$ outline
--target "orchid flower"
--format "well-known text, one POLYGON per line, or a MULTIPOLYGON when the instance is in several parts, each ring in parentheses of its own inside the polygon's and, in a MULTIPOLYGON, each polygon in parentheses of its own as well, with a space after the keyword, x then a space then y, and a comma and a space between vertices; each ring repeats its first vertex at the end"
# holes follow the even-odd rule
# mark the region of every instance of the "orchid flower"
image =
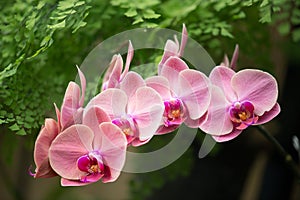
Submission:
POLYGON ((212 90, 212 96, 211 103, 208 109, 208 113, 204 122, 200 125, 200 129, 207 133, 212 135, 217 142, 222 142, 230 140, 238 136, 246 128, 251 125, 256 125, 265 123, 269 121, 279 114, 280 110, 280 106, 277 102, 278 92, 278 87, 275 78, 269 74, 260 70, 250 69, 245 69, 236 73, 230 68, 223 66, 217 66, 212 71, 209 77, 213 85, 212 90))
POLYGON ((64 96, 63 102, 61 108, 60 121, 62 131, 63 130, 75 123, 80 123, 81 121, 83 111, 84 97, 86 86, 86 82, 84 74, 82 73, 78 67, 77 66, 79 77, 80 77, 81 87, 81 91, 80 88, 76 83, 72 81, 69 83, 64 96), (81 97, 80 95, 81 92, 81 97))
POLYGON ((122 73, 123 67, 123 62, 122 58, 120 54, 116 55, 114 55, 108 68, 104 76, 102 86, 102 91, 103 91, 109 88, 118 88, 120 83, 126 75, 128 73, 130 64, 133 57, 134 53, 133 47, 131 42, 129 39, 129 43, 126 61, 124 70, 122 73))
POLYGON ((156 76, 146 79, 147 86, 151 87, 157 91, 161 96, 164 102, 165 108, 161 125, 156 134, 163 134, 171 132, 179 127, 183 122, 190 127, 194 128, 199 126, 203 117, 205 114, 209 105, 210 99, 210 86, 209 79, 202 73, 196 70, 189 69, 185 62, 176 56, 172 56, 164 63, 158 76, 156 76))
POLYGON ((96 105, 102 108, 110 117, 113 123, 120 127, 127 138, 128 144, 135 146, 139 146, 148 142, 152 137, 159 126, 164 109, 163 101, 158 93, 154 89, 147 87, 141 76, 134 72, 128 72, 128 73, 120 84, 120 89, 114 88, 107 89, 96 96, 90 101, 87 107, 96 105))
POLYGON ((125 161, 127 143, 126 138, 119 127, 110 122, 110 119, 102 109, 98 107, 91 107, 83 112, 82 124, 76 124, 69 127, 59 134, 52 143, 49 150, 49 158, 50 164, 53 169, 61 178, 61 184, 64 186, 77 186, 86 185, 97 181, 101 179, 103 183, 116 181, 124 165, 125 161))
POLYGON ((164 64, 171 56, 175 56, 179 57, 183 56, 185 46, 187 41, 188 36, 187 30, 185 24, 183 24, 181 40, 181 42, 180 46, 177 38, 175 34, 174 37, 175 42, 171 40, 167 40, 167 41, 164 48, 164 52, 161 60, 158 66, 158 73, 160 73, 161 69, 164 64))
POLYGON ((86 82, 84 75, 77 66, 81 84, 82 92, 80 97, 80 89, 78 85, 74 82, 70 82, 67 87, 61 108, 61 113, 54 103, 57 119, 57 123, 54 119, 48 118, 45 120, 45 124, 42 128, 37 138, 35 143, 34 154, 34 159, 36 166, 35 173, 31 173, 35 178, 56 176, 57 175, 52 169, 49 163, 48 152, 52 142, 60 132, 75 123, 81 123, 83 110, 84 97, 86 82))

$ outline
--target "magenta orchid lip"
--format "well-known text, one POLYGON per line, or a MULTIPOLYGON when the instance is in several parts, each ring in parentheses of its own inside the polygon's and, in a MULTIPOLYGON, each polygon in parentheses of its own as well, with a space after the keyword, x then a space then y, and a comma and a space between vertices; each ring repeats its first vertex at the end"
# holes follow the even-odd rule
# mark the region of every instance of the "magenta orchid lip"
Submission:
POLYGON ((253 124, 257 122, 258 118, 259 117, 254 114, 254 109, 255 109, 252 103, 248 101, 242 102, 238 102, 233 103, 229 110, 229 113, 231 121, 236 124, 235 127, 237 129, 242 130, 253 124))
POLYGON ((182 101, 179 99, 172 99, 164 101, 165 110, 163 115, 164 121, 164 126, 168 127, 171 126, 175 125, 176 126, 180 125, 184 120, 184 116, 185 108, 182 101))
POLYGON ((118 126, 122 131, 125 135, 127 139, 128 143, 128 145, 131 144, 134 139, 139 136, 136 120, 129 116, 128 117, 124 117, 116 118, 112 120, 112 123, 118 126))
POLYGON ((80 171, 86 172, 86 175, 83 175, 80 179, 81 182, 88 183, 92 177, 102 178, 103 177, 105 173, 105 169, 100 152, 90 152, 89 154, 79 157, 77 161, 77 166, 80 171))

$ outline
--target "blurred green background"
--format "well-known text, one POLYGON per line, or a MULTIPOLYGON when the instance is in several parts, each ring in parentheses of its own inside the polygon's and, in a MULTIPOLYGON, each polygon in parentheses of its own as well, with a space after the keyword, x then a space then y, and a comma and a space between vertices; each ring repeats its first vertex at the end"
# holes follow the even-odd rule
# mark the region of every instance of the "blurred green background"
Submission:
MULTIPOLYGON (((9 0, 0 2, 0 154, 0 187, 1 199, 92 199, 266 199, 300 199, 300 188, 294 179, 293 175, 273 148, 258 132, 251 128, 247 130, 238 138, 227 143, 218 144, 208 156, 202 159, 197 157, 204 135, 200 131, 192 145, 181 158, 164 169, 144 174, 133 174, 123 173, 115 183, 104 184, 100 182, 85 187, 67 188, 60 187, 58 178, 34 180, 27 171, 33 164, 33 148, 35 139, 46 117, 55 117, 53 102, 60 107, 66 86, 76 75, 76 65, 80 65, 89 52, 102 41, 120 32, 140 27, 151 28, 159 27, 172 29, 181 32, 182 24, 186 24, 189 36, 200 43, 212 57, 217 64, 221 62, 225 53, 231 58, 235 45, 239 43, 240 51, 237 69, 250 68, 258 68, 269 72, 279 81, 279 100, 282 110, 281 114, 266 126, 298 162, 298 153, 292 145, 292 137, 297 134, 300 139, 298 127, 300 110, 299 106, 300 52, 300 0, 247 0, 243 1, 229 0, 210 1, 202 0, 43 0, 9 0)), ((145 62, 157 62, 164 51, 157 51, 151 55, 147 52, 136 53, 134 57, 132 67, 145 62)), ((140 148, 139 151, 150 151, 168 143, 173 137, 175 133, 153 138, 150 143, 140 148)))

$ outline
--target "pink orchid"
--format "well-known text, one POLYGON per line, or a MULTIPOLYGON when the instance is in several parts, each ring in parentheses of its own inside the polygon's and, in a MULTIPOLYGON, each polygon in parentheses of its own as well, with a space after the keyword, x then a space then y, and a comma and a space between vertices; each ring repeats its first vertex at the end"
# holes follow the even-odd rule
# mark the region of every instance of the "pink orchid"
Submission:
POLYGON ((120 127, 127 138, 129 144, 135 146, 139 146, 148 142, 152 137, 159 126, 164 109, 163 101, 158 93, 150 87, 147 87, 141 76, 134 72, 128 72, 120 84, 120 89, 114 88, 107 89, 96 96, 90 101, 87 107, 95 105, 101 107, 110 117, 113 123, 120 127))
POLYGON ((183 24, 181 40, 181 42, 180 46, 177 38, 175 34, 174 37, 175 42, 171 40, 167 40, 167 41, 164 48, 164 52, 161 60, 158 66, 158 73, 162 72, 161 71, 161 69, 164 64, 171 56, 175 56, 179 57, 183 56, 185 46, 187 41, 188 36, 187 30, 185 24, 183 24))
POLYGON ((185 62, 176 56, 172 56, 164 63, 158 76, 156 76, 146 79, 147 86, 151 87, 159 93, 163 99, 165 107, 162 123, 156 134, 163 134, 171 132, 179 127, 183 122, 190 127, 194 128, 199 126, 203 117, 205 114, 209 105, 210 99, 210 86, 209 79, 202 73, 196 70, 189 69, 185 62))
POLYGON ((126 75, 128 73, 130 64, 134 54, 133 46, 130 40, 129 43, 126 61, 124 70, 122 73, 123 67, 123 62, 122 58, 120 54, 116 55, 114 55, 108 68, 104 76, 103 81, 102 87, 102 91, 107 89, 110 88, 118 88, 120 83, 126 75))
POLYGON ((64 96, 63 102, 61 108, 61 112, 60 117, 57 117, 60 119, 61 129, 63 130, 72 125, 75 123, 80 123, 81 121, 83 111, 84 97, 86 86, 86 82, 84 74, 82 73, 78 67, 77 66, 79 77, 80 77, 81 87, 81 91, 80 88, 76 83, 72 81, 69 83, 64 96), (81 97, 80 95, 81 92, 81 97))
POLYGON ((127 142, 124 135, 119 127, 110 122, 110 119, 102 109, 98 107, 91 107, 83 113, 82 124, 76 124, 69 127, 57 136, 52 143, 49 150, 49 158, 50 164, 53 169, 61 178, 61 184, 64 186, 77 186, 86 185, 97 181, 101 179, 103 183, 115 181, 118 177, 124 165, 125 161, 127 142))
POLYGON ((34 154, 34 159, 36 166, 35 173, 31 175, 35 177, 35 178, 56 176, 57 174, 54 172, 49 163, 48 152, 53 140, 57 137, 58 134, 65 129, 75 123, 81 123, 82 118, 84 97, 86 82, 85 78, 82 72, 77 67, 81 83, 82 91, 81 98, 80 95, 80 89, 78 85, 74 82, 70 82, 66 90, 63 102, 61 108, 61 113, 54 103, 57 118, 57 122, 53 119, 49 118, 45 120, 45 124, 42 128, 37 138, 35 143, 34 154))
POLYGON ((212 135, 217 142, 222 142, 230 140, 238 136, 246 128, 251 125, 256 125, 265 123, 269 121, 279 114, 280 110, 279 104, 277 103, 278 91, 278 87, 275 78, 268 73, 259 70, 251 69, 245 69, 236 73, 230 68, 222 66, 217 66, 212 71, 209 77, 213 85, 212 90, 212 96, 211 103, 208 109, 208 114, 204 122, 200 125, 200 129, 207 133, 212 135))

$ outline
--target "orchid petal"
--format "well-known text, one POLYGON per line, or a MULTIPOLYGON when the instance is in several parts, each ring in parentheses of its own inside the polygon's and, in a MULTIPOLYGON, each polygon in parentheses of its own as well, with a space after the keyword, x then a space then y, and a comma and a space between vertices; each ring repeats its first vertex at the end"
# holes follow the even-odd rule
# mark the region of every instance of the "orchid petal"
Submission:
POLYGON ((107 71, 104 76, 103 84, 104 84, 102 88, 103 90, 109 88, 117 88, 119 85, 119 83, 123 67, 123 62, 122 58, 120 54, 116 55, 114 55, 111 62, 109 67, 107 71), (108 81, 105 81, 106 80, 108 81))
POLYGON ((54 104, 55 109, 56 113, 57 121, 58 132, 60 132, 61 128, 61 115, 60 111, 55 103, 54 104))
POLYGON ((276 103, 278 95, 278 87, 275 78, 268 73, 264 72, 260 70, 250 69, 247 69, 240 71, 232 77, 232 87, 236 92, 239 101, 250 101, 254 105, 255 111, 254 111, 256 115, 261 116, 265 112, 271 110, 276 103))
POLYGON ((254 125, 262 124, 266 123, 270 121, 279 114, 281 109, 280 108, 279 104, 277 102, 270 111, 266 111, 262 116, 259 116, 258 120, 254 125))
POLYGON ((158 71, 158 75, 160 75, 161 71, 161 69, 166 61, 167 61, 168 58, 172 56, 176 56, 179 49, 179 48, 178 40, 176 44, 175 42, 171 40, 167 40, 166 44, 164 48, 164 52, 162 58, 162 59, 159 64, 158 71))
POLYGON ((46 160, 45 158, 43 161, 38 167, 35 171, 37 173, 33 174, 34 178, 49 178, 57 176, 57 174, 51 167, 49 162, 48 155, 46 160))
POLYGON ((229 67, 230 64, 229 61, 228 57, 225 53, 222 63, 221 62, 220 66, 229 67))
MULTIPOLYGON (((164 69, 166 66, 166 68, 170 68, 174 71, 179 72, 186 69, 189 69, 188 65, 181 59, 180 58, 175 56, 171 56, 166 62, 164 65, 164 69)), ((170 76, 168 73, 170 69, 166 69, 166 71, 162 71, 161 75, 165 77, 170 76)))
POLYGON ((239 135, 241 134, 242 130, 233 129, 235 130, 230 133, 225 135, 220 135, 218 136, 212 135, 213 139, 217 142, 225 142, 231 140, 235 138, 239 135))
POLYGON ((101 179, 104 175, 100 173, 94 173, 96 174, 91 174, 85 177, 84 180, 84 181, 91 182, 91 183, 96 182, 101 179))
POLYGON ((87 109, 92 106, 98 106, 104 110, 109 116, 112 119, 122 116, 125 114, 128 99, 126 93, 123 91, 119 89, 114 88, 110 88, 102 92, 96 96, 92 99, 90 101, 86 107, 86 109, 87 109))
MULTIPOLYGON (((113 56, 107 69, 106 70, 106 71, 103 77, 101 91, 103 91, 107 89, 108 87, 108 82, 111 74, 113 70, 118 57, 118 55, 113 55, 113 56)), ((121 75, 121 72, 120 73, 121 75)))
POLYGON ((99 149, 101 152, 101 156, 102 156, 105 163, 104 164, 110 168, 110 176, 104 176, 102 179, 103 182, 111 182, 117 179, 124 165, 125 161, 127 142, 127 140, 125 136, 119 127, 109 122, 104 122, 99 125, 100 132, 96 133, 95 134, 94 145, 94 149, 99 149))
POLYGON ((99 131, 99 124, 101 124, 103 122, 109 122, 111 121, 109 116, 106 114, 104 110, 99 107, 95 106, 91 107, 90 107, 84 112, 83 123, 85 125, 92 129, 94 133, 95 133, 99 131))
POLYGON ((50 118, 47 118, 45 121, 45 126, 43 126, 37 138, 35 143, 34 158, 36 164, 39 165, 43 162, 44 159, 48 157, 48 151, 50 146, 52 142, 58 134, 57 123, 56 121, 50 118))
POLYGON ((179 86, 178 81, 178 77, 180 72, 186 69, 189 69, 187 65, 184 61, 177 57, 170 57, 163 66, 161 70, 161 76, 163 76, 168 79, 170 87, 173 91, 173 92, 177 93, 178 91, 179 86))
POLYGON ((103 83, 108 81, 113 69, 114 69, 114 67, 118 57, 118 55, 113 55, 113 56, 109 64, 108 68, 107 68, 105 73, 103 77, 103 83))
POLYGON ((235 73, 233 70, 228 67, 222 66, 216 66, 211 72, 209 77, 211 81, 211 83, 217 86, 222 89, 223 93, 225 94, 228 101, 233 102, 237 100, 236 94, 232 88, 231 84, 231 80, 235 73))
POLYGON ((188 127, 193 128, 198 128, 205 120, 206 122, 207 116, 207 112, 199 118, 198 119, 194 119, 194 120, 190 118, 188 112, 184 121, 184 125, 185 123, 188 127))
POLYGON ((185 47, 187 42, 188 36, 187 30, 185 24, 183 24, 182 32, 181 41, 180 48, 178 52, 178 56, 181 57, 183 56, 184 50, 185 47))
POLYGON ((179 128, 180 125, 174 125, 167 127, 163 125, 159 127, 156 132, 155 135, 161 135, 169 133, 174 131, 178 128, 179 128))
POLYGON ((237 66, 237 62, 239 54, 239 45, 236 45, 235 48, 232 58, 230 63, 230 67, 234 70, 235 70, 237 66))
POLYGON ((157 92, 159 93, 163 100, 166 100, 171 98, 172 97, 170 92, 170 88, 168 80, 165 77, 161 76, 152 76, 154 77, 150 77, 145 80, 147 86, 152 88, 157 92))
POLYGON ((161 75, 161 70, 166 61, 172 56, 181 57, 183 56, 184 50, 185 47, 187 42, 188 36, 187 30, 185 24, 183 24, 181 38, 181 42, 180 46, 176 36, 175 34, 174 37, 174 41, 168 39, 164 48, 164 52, 161 60, 158 66, 158 75, 161 75))
POLYGON ((134 50, 131 42, 129 39, 129 43, 128 50, 126 60, 125 67, 123 73, 121 75, 120 80, 123 80, 124 76, 125 77, 129 70, 130 64, 134 54, 134 50))
POLYGON ((128 100, 129 102, 131 97, 132 98, 133 97, 135 93, 138 88, 146 85, 143 79, 140 75, 135 72, 129 72, 124 78, 120 85, 120 89, 124 91, 127 95, 128 96, 128 100))
POLYGON ((178 96, 183 102, 187 109, 189 114, 189 117, 194 120, 199 118, 206 112, 209 105, 211 96, 210 91, 210 83, 208 78, 202 73, 198 71, 189 69, 187 69, 180 72, 178 81, 180 86, 178 96))
POLYGON ((139 139, 142 141, 147 140, 152 137, 159 126, 160 125, 164 110, 164 105, 162 99, 158 93, 153 89, 149 87, 140 87, 136 92, 135 96, 132 100, 128 102, 128 113, 136 122, 138 127, 139 133, 139 139))
POLYGON ((71 180, 63 178, 61 178, 61 185, 64 186, 82 186, 90 184, 95 182, 101 179, 103 175, 101 174, 92 174, 94 175, 90 175, 86 177, 88 179, 85 181, 75 180, 71 180))
POLYGON ((34 154, 34 160, 37 168, 36 171, 35 178, 44 177, 50 177, 54 175, 55 175, 49 163, 48 158, 48 154, 50 146, 52 142, 58 134, 58 126, 56 121, 49 118, 45 120, 45 126, 43 126, 37 138, 35 143, 34 154))
POLYGON ((82 107, 84 103, 84 99, 86 87, 86 80, 84 75, 81 70, 80 70, 78 66, 77 65, 78 73, 80 78, 81 88, 81 97, 79 101, 79 106, 82 107))
POLYGON ((68 179, 72 179, 76 180, 79 179, 87 173, 79 170, 77 166, 77 162, 78 158, 84 155, 93 150, 92 147, 92 143, 94 135, 91 129, 84 125, 73 125, 65 130, 57 136, 55 140, 53 141, 51 146, 49 150, 49 157, 50 163, 55 172, 64 178, 68 179))
POLYGON ((227 108, 231 105, 230 104, 226 99, 224 94, 220 88, 216 86, 212 86, 211 95, 211 102, 208 109, 208 113, 206 119, 199 127, 201 130, 209 134, 217 136, 222 135, 224 135, 230 133, 233 129, 233 125, 228 114, 227 108))
POLYGON ((80 98, 80 89, 78 85, 74 82, 70 82, 66 90, 65 94, 61 108, 61 121, 62 129, 65 129, 67 124, 71 121, 73 120, 73 116, 74 114, 80 106, 79 104, 80 98))
POLYGON ((150 138, 149 138, 146 140, 142 141, 138 138, 135 138, 131 143, 132 146, 137 147, 143 145, 147 143, 152 139, 150 138))
POLYGON ((74 112, 72 116, 64 125, 64 127, 60 130, 63 130, 71 126, 72 125, 77 124, 81 124, 82 122, 83 108, 81 107, 79 108, 75 111, 74 112))

